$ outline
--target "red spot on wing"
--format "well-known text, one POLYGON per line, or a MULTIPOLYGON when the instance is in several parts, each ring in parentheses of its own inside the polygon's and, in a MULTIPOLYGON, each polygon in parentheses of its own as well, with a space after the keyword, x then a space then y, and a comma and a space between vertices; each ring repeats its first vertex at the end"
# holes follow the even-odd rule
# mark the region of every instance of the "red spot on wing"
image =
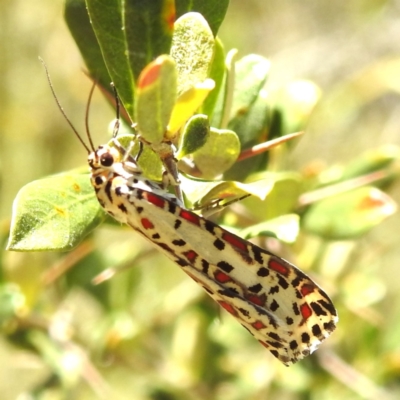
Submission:
POLYGON ((312 315, 312 311, 310 307, 307 303, 305 303, 300 306, 300 311, 302 316, 306 321, 312 315))
POLYGON ((247 242, 233 234, 229 232, 223 232, 222 237, 223 239, 239 250, 245 252, 247 252, 247 242))
POLYGON ((142 218, 141 221, 142 226, 146 229, 153 229, 154 227, 153 223, 148 219, 146 218, 142 218))
POLYGON ((246 295, 246 299, 250 302, 257 305, 262 306, 266 305, 265 304, 265 296, 259 296, 252 294, 248 295, 246 295))
POLYGON ((164 208, 165 204, 165 200, 162 198, 158 196, 157 196, 150 192, 146 192, 145 194, 145 198, 151 203, 160 208, 164 208))
POLYGON ((235 308, 235 307, 228 303, 224 301, 218 301, 218 302, 220 305, 222 307, 231 314, 235 316, 237 316, 237 312, 235 308))
POLYGON ((194 262, 198 256, 198 255, 195 251, 191 250, 184 252, 183 254, 190 262, 194 262))
POLYGON ((263 323, 262 323, 263 322, 258 320, 253 323, 252 322, 252 327, 256 329, 256 330, 260 330, 266 327, 263 323))
POLYGON ((277 260, 278 259, 272 258, 271 258, 268 263, 269 267, 273 270, 284 276, 288 276, 290 272, 289 268, 282 263, 277 260))
POLYGON ((200 226, 200 220, 199 216, 187 210, 181 209, 179 216, 181 217, 189 222, 190 222, 196 225, 200 226))
POLYGON ((307 284, 304 284, 301 288, 301 290, 300 291, 303 296, 306 296, 314 292, 315 287, 311 285, 307 284))
POLYGON ((225 273, 221 271, 216 271, 214 274, 214 276, 215 280, 221 283, 225 283, 230 281, 232 280, 230 276, 225 273))

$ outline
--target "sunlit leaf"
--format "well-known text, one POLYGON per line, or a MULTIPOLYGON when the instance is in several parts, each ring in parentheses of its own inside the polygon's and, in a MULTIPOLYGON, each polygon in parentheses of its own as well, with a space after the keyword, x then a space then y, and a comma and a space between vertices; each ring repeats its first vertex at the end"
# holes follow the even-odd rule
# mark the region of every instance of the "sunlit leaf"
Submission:
POLYGON ((131 117, 133 116, 134 82, 132 71, 127 55, 128 49, 125 34, 123 27, 123 16, 120 0, 87 0, 86 2, 92 26, 98 41, 106 65, 109 73, 118 91, 119 96, 128 112, 131 117))
POLYGON ((20 190, 14 202, 9 242, 7 248, 16 251, 69 250, 75 246, 99 224, 104 220, 104 212, 100 207, 87 174, 67 173, 31 182, 20 190))
POLYGON ((123 1, 124 7, 124 22, 128 52, 128 56, 135 82, 144 68, 157 57, 164 54, 168 54, 170 50, 175 17, 175 4, 174 0, 155 0, 149 1, 135 0, 123 1))
POLYGON ((209 94, 206 98, 201 108, 201 112, 208 115, 210 119, 214 112, 215 107, 217 102, 220 91, 223 87, 223 84, 226 70, 225 69, 225 54, 222 42, 217 38, 216 38, 214 51, 214 55, 211 66, 209 74, 210 79, 214 80, 215 87, 209 94))
POLYGON ((254 225, 249 227, 241 230, 240 235, 247 239, 255 237, 266 236, 273 236, 282 241, 288 243, 294 243, 299 233, 300 227, 300 217, 296 214, 288 214, 254 225))
POLYGON ((194 205, 201 208, 211 204, 217 200, 239 198, 249 194, 263 200, 269 194, 273 187, 273 182, 271 181, 262 180, 249 183, 245 183, 232 181, 213 181, 189 179, 182 175, 181 181, 182 187, 190 202, 194 205))
POLYGON ((175 136, 176 133, 193 114, 201 105, 209 93, 214 87, 214 81, 207 79, 203 82, 199 82, 178 97, 177 101, 172 111, 171 118, 168 125, 168 130, 167 137, 171 139, 175 136))
POLYGON ((237 61, 235 65, 235 86, 233 94, 233 100, 231 112, 231 120, 229 124, 229 128, 235 130, 235 126, 239 123, 237 120, 245 117, 249 111, 251 106, 257 99, 267 79, 270 68, 270 62, 263 57, 257 55, 251 54, 237 61))
POLYGON ((87 12, 86 3, 84 0, 66 0, 65 4, 64 15, 69 29, 81 53, 90 74, 99 84, 101 86, 107 90, 111 90, 109 86, 112 80, 105 65, 102 53, 87 12))
POLYGON ((271 127, 270 138, 279 137, 283 135, 304 129, 309 120, 311 113, 321 97, 321 91, 317 85, 310 81, 301 80, 297 81, 293 81, 271 94, 272 111, 271 120, 271 127))
POLYGON ((197 13, 192 12, 184 15, 175 22, 171 51, 171 55, 176 62, 178 73, 178 94, 185 92, 197 84, 205 81, 208 76, 214 52, 214 37, 204 17, 197 13))
POLYGON ((179 148, 175 156, 178 160, 185 156, 194 152, 205 144, 208 137, 210 129, 208 117, 202 114, 197 114, 190 119, 186 125, 181 135, 179 148))
POLYGON ((269 220, 279 216, 291 213, 296 208, 298 199, 302 189, 302 183, 301 176, 292 172, 265 172, 252 175, 250 177, 252 181, 265 180, 271 182, 273 185, 272 189, 268 194, 267 198, 263 201, 253 196, 245 200, 246 207, 249 213, 258 219, 269 220))
POLYGON ((180 16, 191 11, 200 13, 207 21, 212 31, 214 36, 216 36, 219 28, 223 20, 229 5, 229 0, 220 0, 216 1, 212 0, 175 0, 177 16, 180 16))
POLYGON ((137 123, 139 132, 148 143, 160 143, 163 139, 176 101, 177 77, 175 63, 171 57, 167 55, 162 55, 145 67, 139 77, 137 87, 137 97, 135 107, 135 119, 137 123))
POLYGON ((387 195, 378 189, 373 187, 363 187, 358 189, 332 197, 319 201, 309 209, 304 218, 304 228, 310 232, 325 238, 337 240, 348 239, 354 238, 367 232, 386 218, 394 213, 397 207, 394 201, 387 195))
POLYGON ((201 172, 204 179, 209 179, 217 176, 221 174, 232 166, 236 160, 240 152, 240 145, 239 140, 235 132, 228 130, 220 130, 211 128, 207 142, 198 150, 193 155, 193 159, 196 166, 201 172))

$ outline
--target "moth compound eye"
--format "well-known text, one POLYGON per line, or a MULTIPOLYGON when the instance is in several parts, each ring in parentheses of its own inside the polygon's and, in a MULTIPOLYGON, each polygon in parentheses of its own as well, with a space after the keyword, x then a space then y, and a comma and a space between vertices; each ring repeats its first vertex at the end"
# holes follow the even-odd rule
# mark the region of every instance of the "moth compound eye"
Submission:
POLYGON ((113 156, 109 153, 104 153, 100 158, 100 162, 102 166, 106 167, 110 167, 114 162, 114 160, 113 156))

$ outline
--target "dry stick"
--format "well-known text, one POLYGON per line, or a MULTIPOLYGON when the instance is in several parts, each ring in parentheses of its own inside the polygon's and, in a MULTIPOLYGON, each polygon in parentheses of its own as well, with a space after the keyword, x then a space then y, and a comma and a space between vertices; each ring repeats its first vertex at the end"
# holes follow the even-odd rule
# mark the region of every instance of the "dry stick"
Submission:
POLYGON ((293 133, 271 140, 254 146, 249 149, 242 151, 238 158, 238 161, 241 161, 267 151, 274 147, 300 136, 304 133, 304 131, 301 131, 293 133))
POLYGON ((77 263, 79 261, 89 254, 94 250, 94 245, 92 241, 89 240, 82 242, 82 244, 72 251, 56 263, 48 270, 44 274, 42 277, 42 280, 45 285, 49 285, 53 283, 62 276, 69 270, 74 267, 77 263))
POLYGON ((381 170, 341 182, 319 189, 305 193, 299 197, 298 203, 297 207, 304 207, 326 198, 352 190, 380 180, 388 177, 389 174, 387 170, 381 170))

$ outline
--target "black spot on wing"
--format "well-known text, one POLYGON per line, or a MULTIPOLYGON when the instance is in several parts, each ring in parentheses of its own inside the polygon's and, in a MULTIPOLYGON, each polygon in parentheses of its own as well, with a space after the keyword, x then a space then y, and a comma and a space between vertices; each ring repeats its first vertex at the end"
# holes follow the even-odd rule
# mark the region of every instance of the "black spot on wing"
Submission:
POLYGON ((261 250, 258 246, 252 245, 252 248, 251 246, 254 255, 254 259, 260 264, 263 264, 264 262, 262 255, 262 251, 261 250))
POLYGON ((298 344, 296 340, 292 340, 289 344, 290 349, 293 350, 294 350, 298 348, 298 344))
POLYGON ((217 266, 223 270, 225 272, 229 273, 235 268, 232 265, 224 261, 221 261, 217 263, 217 266))
POLYGON ((182 267, 186 267, 190 265, 188 262, 181 258, 177 258, 176 260, 175 258, 175 261, 178 265, 182 267))
POLYGON ((182 247, 180 246, 185 246, 186 244, 186 242, 182 239, 176 239, 175 241, 174 239, 172 243, 177 246, 182 247))
POLYGON ((334 331, 336 327, 334 322, 332 321, 328 322, 327 322, 323 324, 324 329, 328 332, 329 332, 329 333, 334 331))
POLYGON ((175 219, 174 228, 176 230, 181 226, 182 222, 182 221, 177 219, 176 221, 175 219))
POLYGON ((274 332, 270 332, 269 331, 268 336, 274 340, 278 341, 279 342, 283 341, 282 340, 278 334, 274 332))
POLYGON ((112 201, 111 189, 112 185, 112 179, 111 179, 106 183, 105 188, 105 192, 107 196, 111 203, 112 201))
POLYGON ((213 244, 214 244, 214 245, 217 249, 221 251, 225 248, 225 244, 222 240, 218 239, 216 239, 213 244))
POLYGON ((319 325, 318 324, 314 324, 316 325, 313 325, 311 330, 312 330, 313 335, 317 337, 321 337, 319 336, 323 333, 322 332, 319 325))
MULTIPOLYGON (((325 297, 329 300, 328 301, 320 300, 318 303, 327 310, 328 310, 329 313, 335 316, 337 315, 337 312, 333 305, 327 296, 325 297)), ((321 291, 318 292, 321 294, 326 294, 321 291)))
POLYGON ((202 271, 206 274, 208 274, 209 268, 209 262, 207 260, 203 259, 201 261, 202 267, 202 271))
POLYGON ((271 311, 275 312, 279 307, 279 303, 274 299, 271 303, 269 308, 270 308, 271 311))
POLYGON ((285 279, 280 275, 278 275, 278 283, 282 288, 286 290, 289 286, 289 284, 286 279, 285 279))
POLYGON ((308 333, 307 332, 303 332, 305 333, 302 333, 301 338, 302 343, 308 344, 310 341, 310 337, 308 333))
POLYGON ((175 214, 176 212, 176 208, 177 208, 176 204, 171 201, 168 201, 168 210, 171 214, 175 214))
POLYGON ((317 316, 326 316, 327 314, 327 312, 316 302, 311 302, 310 305, 312 309, 317 316))
POLYGON ((118 205, 118 207, 122 212, 126 214, 127 213, 127 209, 123 203, 122 203, 118 205))
POLYGON ((262 267, 258 269, 257 274, 258 276, 263 277, 267 277, 269 274, 270 273, 268 268, 262 267))
POLYGON ((262 290, 263 286, 260 284, 256 284, 248 288, 248 290, 254 293, 258 293, 262 290))
POLYGON ((206 230, 212 234, 214 234, 214 232, 215 224, 210 221, 205 219, 204 222, 204 226, 206 230))

